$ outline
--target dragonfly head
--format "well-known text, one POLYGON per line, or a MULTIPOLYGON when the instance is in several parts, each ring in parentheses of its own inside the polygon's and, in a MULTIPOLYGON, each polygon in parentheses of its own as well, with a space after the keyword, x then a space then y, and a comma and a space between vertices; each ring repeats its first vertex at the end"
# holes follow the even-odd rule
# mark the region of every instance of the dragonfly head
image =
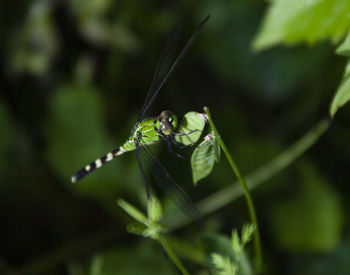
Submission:
POLYGON ((167 135, 171 135, 178 125, 178 120, 176 115, 175 115, 170 111, 163 111, 160 115, 158 119, 158 128, 160 131, 162 133, 167 136, 167 135))

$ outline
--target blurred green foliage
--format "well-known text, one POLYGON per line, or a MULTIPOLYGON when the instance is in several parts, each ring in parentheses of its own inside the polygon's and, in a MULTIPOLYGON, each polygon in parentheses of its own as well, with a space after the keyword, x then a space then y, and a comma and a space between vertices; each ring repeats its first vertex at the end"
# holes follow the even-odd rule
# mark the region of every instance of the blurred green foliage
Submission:
POLYGON ((10 41, 11 45, 9 64, 14 73, 20 73, 28 71, 37 75, 41 75, 51 68, 50 66, 58 50, 59 43, 54 28, 54 24, 51 11, 51 3, 48 1, 37 1, 33 3, 25 17, 22 28, 18 32, 14 32, 14 38, 10 41))
MULTIPOLYGON (((178 274, 175 265, 165 259, 158 243, 130 234, 125 230, 131 219, 117 205, 116 198, 124 198, 139 209, 146 209, 146 197, 134 153, 125 154, 74 185, 70 183, 71 175, 86 164, 118 146, 128 137, 142 105, 168 31, 179 18, 183 21, 183 32, 179 43, 181 47, 199 22, 208 14, 212 16, 182 63, 167 83, 152 107, 150 115, 156 115, 163 109, 170 109, 180 117, 190 111, 202 112, 203 106, 209 106, 219 131, 244 174, 251 172, 268 162, 314 127, 319 119, 330 113, 333 118, 332 125, 319 142, 298 161, 290 150, 276 164, 264 166, 266 170, 257 175, 264 183, 252 191, 259 218, 266 274, 349 274, 350 264, 347 259, 350 251, 348 168, 350 164, 349 123, 350 111, 346 104, 350 98, 349 67, 349 1, 303 0, 247 1, 142 1, 76 0, 69 1, 34 0, 13 2, 3 0, 0 5, 0 30, 3 40, 0 46, 0 223, 0 274, 178 274), (296 161, 277 176, 271 178, 287 159, 296 161)), ((205 209, 206 226, 202 229, 179 222, 174 205, 152 184, 162 204, 164 218, 169 226, 169 245, 190 274, 208 274, 212 266, 210 255, 214 252, 233 256, 230 235, 233 228, 241 228, 249 219, 247 208, 237 193, 226 192, 225 203, 222 193, 235 179, 223 157, 197 188, 192 185, 190 158, 193 148, 181 150, 184 160, 168 153, 166 144, 159 144, 153 148, 169 172, 194 201, 205 202, 212 194, 219 194, 216 198, 205 209)), ((247 266, 254 265, 254 254, 249 243, 244 255, 247 266)), ((161 212, 150 212, 158 222, 161 212)))
POLYGON ((338 196, 334 191, 310 165, 304 165, 301 169, 301 176, 298 181, 295 181, 296 190, 300 184, 303 188, 296 194, 289 196, 281 201, 276 201, 269 212, 271 226, 277 240, 284 249, 302 252, 326 252, 333 251, 338 245, 340 241, 343 224, 343 211, 338 196), (288 228, 288 230, 283 229, 288 228))
POLYGON ((338 41, 343 38, 347 32, 350 25, 348 17, 350 10, 350 3, 346 0, 335 1, 330 6, 330 2, 326 0, 309 0, 311 1, 295 0, 290 1, 284 0, 279 0, 272 3, 269 8, 260 32, 255 39, 253 46, 259 50, 281 43, 291 44, 296 43, 305 42, 313 44, 323 39, 330 39, 334 41, 338 41))

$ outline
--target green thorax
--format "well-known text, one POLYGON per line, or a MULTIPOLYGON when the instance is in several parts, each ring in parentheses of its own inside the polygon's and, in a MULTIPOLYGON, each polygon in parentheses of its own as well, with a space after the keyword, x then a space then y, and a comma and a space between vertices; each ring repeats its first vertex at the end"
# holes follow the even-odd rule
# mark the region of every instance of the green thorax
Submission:
POLYGON ((176 115, 169 111, 163 111, 158 117, 146 119, 140 122, 136 125, 133 133, 128 139, 119 149, 121 154, 122 153, 129 151, 135 150, 135 140, 138 136, 142 136, 142 144, 147 145, 151 145, 156 143, 160 141, 164 137, 172 135, 176 129, 178 124, 178 120, 176 115))

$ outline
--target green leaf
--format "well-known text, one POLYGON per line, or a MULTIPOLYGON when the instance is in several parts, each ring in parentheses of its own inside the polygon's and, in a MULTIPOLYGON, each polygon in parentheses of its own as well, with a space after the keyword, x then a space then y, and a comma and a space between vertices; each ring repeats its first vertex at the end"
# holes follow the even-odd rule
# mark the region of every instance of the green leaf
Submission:
POLYGON ((232 232, 231 239, 232 247, 236 255, 236 258, 240 258, 242 252, 246 244, 252 239, 254 231, 255 231, 255 225, 251 224, 244 224, 242 229, 241 236, 240 238, 237 231, 235 228, 232 232))
POLYGON ((343 79, 347 77, 348 75, 349 77, 350 69, 350 61, 348 61, 345 68, 344 72, 344 76, 343 79))
POLYGON ((249 242, 252 238, 255 230, 256 230, 256 226, 253 224, 244 224, 242 230, 242 238, 241 236, 242 245, 245 246, 245 244, 249 242))
MULTIPOLYGON (((340 85, 336 92, 336 93, 332 101, 330 108, 330 114, 333 118, 335 114, 338 110, 340 108, 348 102, 350 98, 350 76, 348 72, 346 70, 346 75, 340 85)), ((349 68, 349 64, 350 62, 348 62, 348 64, 347 68, 349 68)))
POLYGON ((330 39, 335 42, 342 38, 348 30, 350 23, 349 17, 350 9, 350 1, 346 0, 329 1, 329 0, 276 0, 271 2, 270 6, 267 12, 260 30, 253 43, 253 48, 257 50, 265 49, 281 43, 288 44, 303 42, 313 44, 323 39, 330 39))
POLYGON ((161 205, 157 199, 153 197, 148 202, 148 206, 147 211, 148 209, 148 215, 149 219, 153 221, 154 222, 158 222, 162 217, 162 209, 161 205))
MULTIPOLYGON (((300 174, 303 176, 297 197, 293 197, 276 203, 271 211, 267 211, 271 214, 271 226, 277 241, 283 248, 294 251, 313 252, 328 252, 334 250, 338 245, 341 240, 343 221, 343 211, 337 194, 333 188, 322 179, 310 165, 305 165, 300 174)), ((296 178, 300 177, 300 175, 296 175, 296 178)))
POLYGON ((220 157, 220 147, 219 143, 217 139, 214 135, 210 134, 205 137, 203 142, 198 145, 198 146, 194 151, 191 158, 192 174, 194 183, 197 184, 198 181, 208 176, 214 167, 214 163, 218 161, 220 157))
POLYGON ((151 238, 151 239, 159 241, 159 239, 163 230, 163 229, 159 224, 153 223, 149 225, 149 227, 145 229, 142 235, 143 237, 147 238, 151 238))
POLYGON ((137 221, 143 224, 147 225, 148 221, 147 217, 140 211, 136 208, 130 204, 125 201, 121 199, 120 198, 117 202, 120 207, 127 213, 137 221))
POLYGON ((235 228, 232 232, 231 237, 231 242, 233 250, 234 251, 236 255, 241 253, 241 252, 243 249, 238 233, 236 229, 235 228))
POLYGON ((235 263, 238 267, 238 271, 240 275, 249 275, 253 274, 250 262, 249 262, 243 250, 238 260, 236 257, 237 256, 232 247, 232 240, 231 240, 225 236, 217 234, 202 234, 202 247, 209 256, 213 253, 218 253, 224 257, 228 257, 232 263, 235 263))
POLYGON ((143 236, 147 238, 151 238, 158 241, 160 235, 164 228, 156 222, 161 218, 161 207, 158 201, 154 199, 151 199, 148 205, 148 209, 149 219, 141 212, 136 208, 120 198, 117 202, 119 206, 133 218, 141 224, 129 224, 127 227, 128 232, 134 234, 143 236))
POLYGON ((345 39, 336 50, 336 53, 340 55, 348 56, 349 58, 350 54, 350 32, 349 32, 345 39))
POLYGON ((144 233, 147 228, 147 226, 143 224, 137 223, 131 223, 133 224, 128 224, 127 227, 127 231, 132 234, 137 235, 144 236, 144 233))
POLYGON ((177 133, 182 134, 186 134, 184 135, 177 135, 175 136, 175 140, 179 143, 185 145, 191 145, 197 142, 202 134, 204 128, 206 123, 206 120, 205 115, 197 112, 192 111, 187 113, 186 113, 182 119, 180 120, 179 125, 176 131, 177 133))
POLYGON ((234 275, 239 273, 237 273, 238 269, 237 266, 233 263, 231 261, 229 257, 226 257, 221 255, 217 253, 212 253, 211 256, 211 260, 214 266, 214 274, 221 275, 234 275))

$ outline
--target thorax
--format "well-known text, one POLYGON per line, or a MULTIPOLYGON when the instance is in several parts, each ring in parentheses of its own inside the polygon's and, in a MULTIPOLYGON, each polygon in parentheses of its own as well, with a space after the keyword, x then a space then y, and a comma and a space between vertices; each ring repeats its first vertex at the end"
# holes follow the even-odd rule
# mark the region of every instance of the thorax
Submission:
POLYGON ((159 137, 159 135, 156 129, 157 125, 156 121, 157 122, 156 118, 148 118, 150 119, 146 119, 138 123, 135 128, 134 136, 137 137, 137 136, 140 132, 144 140, 146 138, 153 139, 158 139, 159 137))

